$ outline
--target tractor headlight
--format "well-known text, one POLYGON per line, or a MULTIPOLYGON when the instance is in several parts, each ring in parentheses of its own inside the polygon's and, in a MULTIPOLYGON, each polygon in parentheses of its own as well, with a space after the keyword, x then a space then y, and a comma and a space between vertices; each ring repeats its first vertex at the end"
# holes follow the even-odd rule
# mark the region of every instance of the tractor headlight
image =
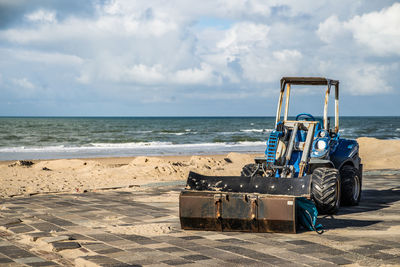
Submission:
POLYGON ((317 149, 320 150, 325 150, 327 146, 327 142, 324 140, 318 140, 317 145, 317 149))

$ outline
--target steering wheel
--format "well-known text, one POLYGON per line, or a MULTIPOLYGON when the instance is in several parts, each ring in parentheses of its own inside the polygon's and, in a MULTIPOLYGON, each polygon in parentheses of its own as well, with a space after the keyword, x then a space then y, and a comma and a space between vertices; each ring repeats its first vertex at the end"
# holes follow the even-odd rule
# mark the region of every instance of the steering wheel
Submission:
POLYGON ((306 120, 310 119, 311 121, 315 121, 315 119, 311 114, 305 113, 301 113, 296 116, 296 121, 302 120, 306 120))

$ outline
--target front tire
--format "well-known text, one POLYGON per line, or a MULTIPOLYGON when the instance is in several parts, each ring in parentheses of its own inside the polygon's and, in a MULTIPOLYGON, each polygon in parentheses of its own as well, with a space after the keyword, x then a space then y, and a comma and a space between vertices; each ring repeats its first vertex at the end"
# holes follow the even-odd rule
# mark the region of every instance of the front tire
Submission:
POLYGON ((342 205, 351 206, 358 205, 361 197, 361 177, 357 169, 350 165, 346 165, 341 168, 340 174, 341 178, 341 201, 342 205))
POLYGON ((314 201, 318 211, 321 214, 335 214, 339 210, 340 204, 340 192, 341 194, 340 178, 338 170, 333 168, 318 168, 313 171, 312 177, 312 197, 314 201))

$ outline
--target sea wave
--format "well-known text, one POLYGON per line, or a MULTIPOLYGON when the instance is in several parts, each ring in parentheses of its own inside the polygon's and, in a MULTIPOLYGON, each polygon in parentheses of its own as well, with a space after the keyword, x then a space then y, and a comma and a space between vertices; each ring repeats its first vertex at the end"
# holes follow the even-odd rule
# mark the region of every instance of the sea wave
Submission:
POLYGON ((179 136, 187 134, 187 132, 179 132, 175 133, 173 132, 160 132, 160 134, 165 135, 174 135, 179 136))
POLYGON ((271 132, 274 130, 272 129, 241 129, 240 132, 271 132))
POLYGON ((91 143, 86 145, 80 146, 74 146, 62 145, 54 146, 32 147, 27 147, 23 146, 17 147, 6 147, 0 148, 0 152, 4 153, 37 152, 75 152, 82 151, 105 150, 131 150, 138 149, 145 150, 146 148, 151 149, 162 149, 166 148, 171 149, 176 149, 179 153, 179 149, 186 150, 202 148, 208 148, 215 149, 221 147, 231 148, 234 147, 252 147, 261 146, 265 145, 265 142, 259 142, 241 141, 239 142, 226 142, 204 143, 173 144, 172 142, 147 142, 125 143, 91 143))

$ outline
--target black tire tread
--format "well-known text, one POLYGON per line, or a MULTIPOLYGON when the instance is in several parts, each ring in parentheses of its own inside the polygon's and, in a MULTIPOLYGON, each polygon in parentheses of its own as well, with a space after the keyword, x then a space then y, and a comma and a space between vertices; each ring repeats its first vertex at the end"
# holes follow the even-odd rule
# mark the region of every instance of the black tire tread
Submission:
POLYGON ((340 185, 339 173, 337 169, 331 168, 318 168, 313 171, 312 186, 312 193, 313 199, 316 205, 318 212, 322 214, 335 214, 338 210, 340 199, 340 187, 335 186, 338 182, 340 185), (337 198, 336 190, 339 189, 339 198, 337 198))
POLYGON ((341 204, 344 205, 349 206, 358 205, 361 195, 361 177, 358 173, 357 169, 350 165, 346 165, 341 168, 340 172, 341 180, 341 204), (353 193, 353 189, 354 183, 353 185, 354 178, 357 174, 358 175, 360 184, 359 187, 360 188, 359 195, 357 200, 354 200, 353 193))

